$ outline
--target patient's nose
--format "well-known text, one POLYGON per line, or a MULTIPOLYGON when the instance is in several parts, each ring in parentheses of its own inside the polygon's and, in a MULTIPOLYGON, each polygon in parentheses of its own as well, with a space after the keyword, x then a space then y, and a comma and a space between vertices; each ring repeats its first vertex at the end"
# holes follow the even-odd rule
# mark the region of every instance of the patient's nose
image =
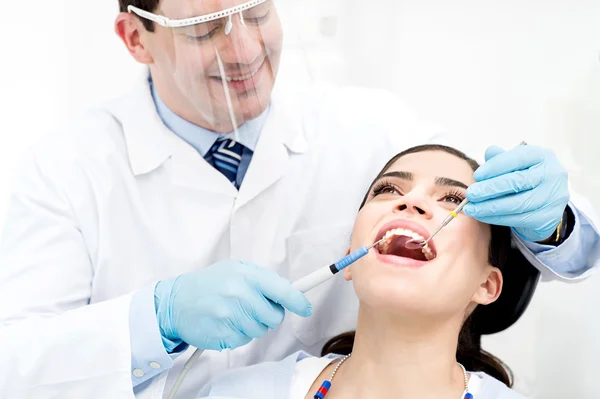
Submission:
POLYGON ((401 198, 398 202, 395 207, 395 212, 402 212, 408 214, 420 215, 430 219, 433 215, 430 205, 424 194, 411 192, 401 198))

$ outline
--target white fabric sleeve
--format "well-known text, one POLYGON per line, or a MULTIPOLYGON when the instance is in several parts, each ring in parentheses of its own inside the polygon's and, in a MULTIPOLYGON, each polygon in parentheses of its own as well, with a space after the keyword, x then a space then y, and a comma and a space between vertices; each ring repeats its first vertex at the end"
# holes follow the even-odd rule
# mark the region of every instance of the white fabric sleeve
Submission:
MULTIPOLYGON (((51 161, 42 165, 30 154, 17 175, 0 244, 0 371, 0 397, 14 398, 97 397, 100 391, 103 397, 133 398, 129 320, 131 295, 90 305, 93 277, 93 268, 80 227, 68 197, 59 187, 60 178, 51 175, 55 170, 51 161)), ((71 180, 65 183, 76 185, 81 182, 71 180)))

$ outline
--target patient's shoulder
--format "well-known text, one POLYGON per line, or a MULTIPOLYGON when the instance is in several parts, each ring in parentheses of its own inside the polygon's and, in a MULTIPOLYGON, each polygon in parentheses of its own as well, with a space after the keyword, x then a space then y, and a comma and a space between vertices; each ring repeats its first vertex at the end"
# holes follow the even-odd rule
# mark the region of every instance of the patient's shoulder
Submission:
POLYGON ((469 382, 469 389, 473 393, 475 398, 481 397, 487 399, 527 399, 526 397, 506 386, 504 383, 485 373, 479 372, 471 372, 471 378, 469 382))

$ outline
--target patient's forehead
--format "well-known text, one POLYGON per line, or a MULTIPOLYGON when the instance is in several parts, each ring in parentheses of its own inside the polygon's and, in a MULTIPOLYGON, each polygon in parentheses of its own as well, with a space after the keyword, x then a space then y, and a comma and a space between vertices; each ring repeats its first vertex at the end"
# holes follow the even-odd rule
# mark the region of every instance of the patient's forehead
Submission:
POLYGON ((412 173, 416 179, 434 179, 437 177, 444 177, 454 179, 469 185, 473 184, 475 181, 473 177, 474 171, 468 162, 454 155, 438 150, 433 150, 409 154, 401 157, 388 168, 385 172, 400 171, 412 173))

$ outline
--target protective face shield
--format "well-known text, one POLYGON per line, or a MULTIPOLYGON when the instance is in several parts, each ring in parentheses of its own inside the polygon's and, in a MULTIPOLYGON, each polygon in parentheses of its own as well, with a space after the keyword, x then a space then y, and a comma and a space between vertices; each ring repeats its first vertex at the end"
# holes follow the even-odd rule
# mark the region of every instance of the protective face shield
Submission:
POLYGON ((157 11, 150 12, 129 5, 128 11, 156 23, 154 33, 147 32, 149 39, 145 44, 154 59, 151 68, 153 82, 161 98, 172 109, 188 121, 213 131, 224 133, 237 132, 237 127, 259 116, 267 109, 280 62, 283 35, 279 18, 273 0, 255 0, 244 2, 233 0, 218 0, 187 2, 176 0, 164 0, 157 11))

